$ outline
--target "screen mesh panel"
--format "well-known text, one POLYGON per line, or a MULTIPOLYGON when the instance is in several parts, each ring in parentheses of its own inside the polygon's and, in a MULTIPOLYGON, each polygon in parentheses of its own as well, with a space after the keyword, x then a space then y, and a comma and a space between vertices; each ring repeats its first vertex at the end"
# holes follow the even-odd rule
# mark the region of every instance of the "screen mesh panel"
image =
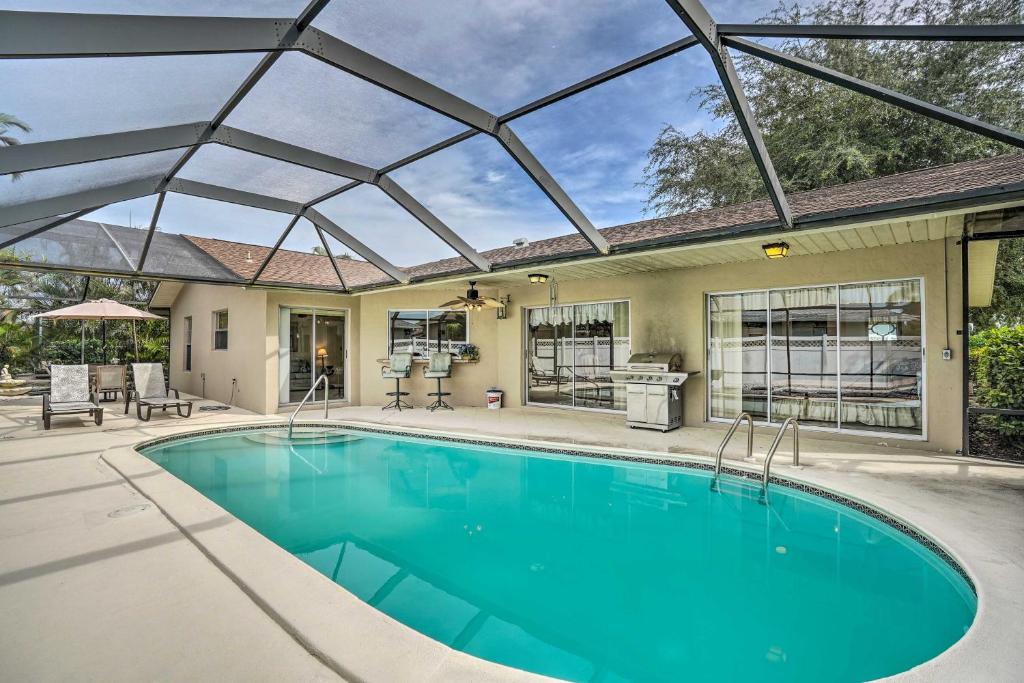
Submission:
POLYGON ((166 173, 181 156, 181 150, 168 150, 160 152, 45 169, 23 173, 17 180, 11 181, 8 177, 0 176, 0 206, 19 204, 98 188, 166 173))
POLYGON ((478 250, 483 250, 512 245, 512 239, 525 238, 531 241, 574 233, 575 228, 544 195, 534 182, 494 140, 484 136, 477 136, 400 169, 391 174, 403 187, 422 202, 452 229, 478 250))
POLYGON ((137 266, 143 249, 144 239, 132 239, 126 240, 115 236, 115 228, 135 228, 127 234, 134 235, 148 230, 157 201, 157 195, 150 195, 132 200, 116 203, 86 214, 81 218, 85 220, 97 222, 109 233, 125 252, 133 266, 137 266))
POLYGON ((376 187, 364 185, 330 199, 316 207, 323 214, 372 249, 398 267, 458 256, 455 251, 376 187))
POLYGON ((288 237, 271 259, 258 281, 262 283, 291 284, 336 289, 340 289, 341 285, 316 233, 313 225, 305 219, 300 219, 291 230, 288 237))
MULTIPOLYGON (((7 251, 15 260, 33 264, 95 270, 110 272, 131 272, 133 268, 117 246, 97 223, 76 219, 14 244, 7 251)), ((10 259, 4 254, 5 261, 10 259)))
POLYGON ((115 58, 0 60, 0 83, 4 84, 3 110, 30 124, 32 132, 18 135, 23 143, 78 137, 210 120, 260 60, 259 53, 115 58))
POLYGON ((514 121, 510 125, 541 162, 597 227, 609 227, 650 217, 644 207, 650 191, 644 185, 644 169, 650 149, 666 126, 671 126, 686 135, 702 130, 712 132, 721 125, 708 120, 708 114, 700 109, 700 99, 689 94, 712 83, 714 69, 706 52, 700 49, 690 49, 603 84, 514 121))
POLYGON ((350 181, 346 178, 296 165, 217 144, 204 144, 177 175, 182 178, 305 203, 350 181))
POLYGON ((285 53, 226 120, 228 125, 378 168, 464 130, 462 125, 436 113, 305 55, 285 53))
POLYGON ((167 193, 161 212, 153 245, 145 263, 144 272, 213 279, 244 280, 254 275, 263 257, 276 242, 291 218, 285 214, 175 193, 167 193))
POLYGON ((68 214, 61 214, 63 215, 39 219, 31 221, 0 227, 0 243, 5 243, 10 240, 15 239, 35 230, 41 228, 54 221, 67 216, 68 214))
POLYGON ((485 0, 471 5, 443 0, 429 0, 411 3, 400 0, 359 0, 330 3, 313 24, 391 63, 498 114, 505 112, 689 34, 685 27, 663 0, 635 0, 588 2, 557 0, 541 3, 511 3, 506 0, 485 0))
POLYGON ((220 16, 258 16, 287 18, 296 16, 307 4, 307 0, 219 0, 212 2, 205 0, 0 0, 0 10, 88 13, 133 14, 143 15, 220 16))

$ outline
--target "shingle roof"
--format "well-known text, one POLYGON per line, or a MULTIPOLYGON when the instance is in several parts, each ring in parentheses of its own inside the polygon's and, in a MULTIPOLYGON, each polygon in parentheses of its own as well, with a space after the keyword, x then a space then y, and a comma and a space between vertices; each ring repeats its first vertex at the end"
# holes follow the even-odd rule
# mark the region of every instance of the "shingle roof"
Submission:
MULTIPOLYGON (((797 227, 840 211, 879 211, 896 204, 918 203, 923 207, 928 204, 981 191, 1001 192, 1012 186, 1024 189, 1024 154, 1012 154, 986 159, 958 163, 788 195, 797 227)), ((777 226, 777 219, 769 200, 763 199, 742 204, 636 222, 602 229, 602 233, 614 249, 633 248, 654 242, 668 242, 719 232, 728 237, 731 231, 750 226, 777 226)), ((581 235, 576 233, 532 242, 522 247, 507 246, 482 253, 495 267, 577 256, 592 256, 594 252, 581 235)), ((337 285, 337 279, 326 258, 312 254, 280 250, 264 272, 260 279, 278 283, 333 287, 337 285)), ((270 248, 189 236, 193 243, 242 277, 251 277, 270 248), (251 252, 251 263, 246 261, 246 252, 251 252)), ((391 279, 371 264, 356 259, 337 259, 347 286, 353 288, 387 284, 391 279)), ((474 271, 472 264, 464 258, 456 257, 403 268, 416 279, 474 271)))

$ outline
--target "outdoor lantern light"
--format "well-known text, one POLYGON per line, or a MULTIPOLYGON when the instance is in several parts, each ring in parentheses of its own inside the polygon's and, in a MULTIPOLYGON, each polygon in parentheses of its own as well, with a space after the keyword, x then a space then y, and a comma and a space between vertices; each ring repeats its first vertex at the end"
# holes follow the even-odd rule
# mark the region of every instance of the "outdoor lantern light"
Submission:
POLYGON ((789 244, 785 242, 777 242, 762 245, 762 248, 769 259, 776 259, 783 258, 787 256, 790 248, 789 244))
POLYGON ((550 278, 547 274, 533 273, 528 276, 531 284, 544 283, 550 278))

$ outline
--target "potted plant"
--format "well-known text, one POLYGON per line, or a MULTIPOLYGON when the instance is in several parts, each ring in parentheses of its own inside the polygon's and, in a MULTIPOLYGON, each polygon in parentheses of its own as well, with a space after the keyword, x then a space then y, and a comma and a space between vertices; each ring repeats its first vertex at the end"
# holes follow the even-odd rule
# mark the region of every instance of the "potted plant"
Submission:
POLYGON ((463 344, 459 350, 459 355, 462 360, 467 361, 478 361, 480 357, 479 348, 473 344, 463 344))

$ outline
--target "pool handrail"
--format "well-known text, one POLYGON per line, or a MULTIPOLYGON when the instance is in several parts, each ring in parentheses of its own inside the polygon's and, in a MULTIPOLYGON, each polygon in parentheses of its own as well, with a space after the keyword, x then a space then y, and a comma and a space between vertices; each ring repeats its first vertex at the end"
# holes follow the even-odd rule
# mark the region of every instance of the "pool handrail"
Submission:
MULTIPOLYGON (((290 417, 288 423, 288 436, 290 439, 292 435, 293 425, 294 421, 297 415, 308 400, 322 382, 326 384, 328 378, 328 374, 321 374, 317 379, 296 408, 290 417)), ((324 419, 328 419, 328 404, 329 384, 324 389, 324 419)))
POLYGON ((716 453, 714 474, 711 485, 712 490, 717 490, 717 485, 721 470, 723 453, 726 447, 739 426, 741 420, 746 419, 748 427, 747 432, 747 442, 746 459, 752 458, 754 424, 752 416, 747 412, 741 412, 735 418, 718 448, 716 453))
POLYGON ((766 494, 770 473, 770 466, 774 456, 783 438, 788 427, 792 426, 793 430, 793 467, 799 467, 799 421, 793 417, 789 417, 783 422, 774 439, 767 453, 763 468, 762 479, 762 497, 766 494))

